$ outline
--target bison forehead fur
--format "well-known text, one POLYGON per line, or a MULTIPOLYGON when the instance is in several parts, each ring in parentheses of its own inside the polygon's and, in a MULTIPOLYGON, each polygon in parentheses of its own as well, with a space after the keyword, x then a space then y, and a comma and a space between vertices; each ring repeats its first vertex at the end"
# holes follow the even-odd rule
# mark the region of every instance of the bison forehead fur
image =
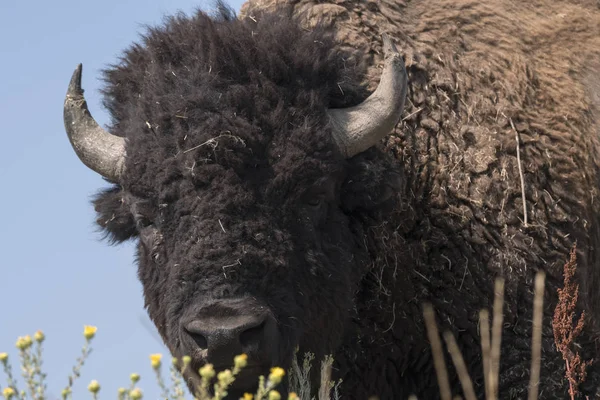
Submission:
MULTIPOLYGON (((547 282, 540 399, 567 398, 568 384, 564 378, 564 362, 554 346, 550 322, 569 249, 578 242, 580 304, 589 317, 578 344, 588 359, 599 358, 596 346, 600 314, 599 223, 598 65, 600 54, 599 11, 594 1, 542 1, 498 7, 495 1, 426 1, 334 2, 293 1, 284 9, 275 0, 250 0, 239 19, 223 7, 217 15, 176 16, 148 32, 140 44, 129 48, 119 63, 105 71, 105 104, 113 118, 110 133, 127 139, 126 174, 117 185, 99 194, 95 201, 99 223, 114 242, 139 237, 139 271, 150 316, 175 356, 185 351, 181 321, 208 310, 225 313, 217 304, 222 299, 245 299, 255 309, 265 306, 276 327, 275 350, 261 363, 289 365, 295 346, 321 356, 332 352, 346 398, 401 399, 414 392, 421 398, 437 398, 437 385, 421 315, 421 303, 431 301, 444 328, 455 332, 478 393, 483 392, 477 311, 491 304, 494 277, 504 276, 506 287, 500 390, 501 398, 525 398, 529 376, 532 282, 536 270, 546 270, 547 282), (359 104, 377 82, 381 35, 385 30, 397 38, 408 66, 410 89, 404 118, 384 145, 345 160, 334 145, 326 109, 359 104), (529 224, 524 225, 516 139, 518 131, 529 224), (314 22, 335 21, 332 29, 314 22)), ((600 381, 597 363, 591 366, 581 391, 593 397, 600 381)))

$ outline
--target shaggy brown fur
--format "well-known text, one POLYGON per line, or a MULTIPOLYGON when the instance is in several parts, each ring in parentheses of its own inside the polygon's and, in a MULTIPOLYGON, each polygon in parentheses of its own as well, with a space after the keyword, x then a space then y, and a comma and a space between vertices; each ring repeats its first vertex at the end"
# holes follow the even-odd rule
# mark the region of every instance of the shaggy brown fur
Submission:
MULTIPOLYGON (((118 64, 106 72, 106 104, 114 117, 111 133, 127 137, 127 173, 122 182, 98 196, 99 223, 116 242, 139 236, 139 271, 149 312, 173 353, 179 357, 185 349, 179 320, 208 302, 250 296, 266 304, 277 319, 282 337, 275 360, 262 360, 259 353, 250 358, 288 366, 294 346, 322 355, 333 352, 336 376, 344 379, 342 390, 345 399, 364 399, 376 393, 382 399, 402 399, 415 392, 421 399, 436 399, 437 387, 421 315, 422 302, 432 302, 444 327, 453 329, 480 394, 483 386, 477 321, 479 309, 491 305, 493 279, 500 274, 507 279, 500 387, 501 398, 525 398, 529 372, 532 292, 534 272, 544 268, 548 277, 540 398, 566 398, 563 360, 554 347, 550 322, 563 265, 573 243, 577 241, 581 298, 590 320, 581 338, 582 354, 596 357, 595 341, 600 312, 600 223, 597 64, 600 54, 600 11, 593 1, 402 1, 314 3, 306 1, 292 3, 292 9, 310 29, 300 30, 280 9, 274 17, 257 11, 274 5, 268 0, 258 0, 247 6, 240 22, 224 11, 214 20, 201 13, 192 18, 178 17, 149 32, 140 45, 133 46, 118 64), (363 82, 372 90, 379 76, 380 36, 385 30, 397 39, 406 59, 411 87, 404 118, 382 149, 373 149, 344 161, 333 145, 325 109, 355 104, 366 95, 362 87, 361 61, 365 56, 370 66, 363 82), (512 121, 520 134, 529 225, 525 226, 512 121), (323 19, 335 22, 341 52, 325 31, 311 27, 323 19)), ((597 364, 592 366, 580 392, 593 396, 600 381, 597 364)))
MULTIPOLYGON (((383 295, 375 308, 394 309, 386 271, 396 271, 401 260, 414 259, 414 270, 402 269, 414 295, 410 312, 405 304, 397 302, 394 329, 387 318, 373 330, 398 329, 397 339, 405 338, 414 325, 419 301, 433 298, 443 324, 454 325, 475 372, 481 369, 473 353, 477 347, 476 309, 490 305, 491 279, 498 274, 507 278, 506 306, 501 387, 502 398, 523 398, 528 372, 528 343, 533 274, 539 267, 548 272, 543 364, 541 398, 565 398, 564 366, 555 355, 550 324, 563 267, 573 243, 577 242, 582 304, 597 332, 600 312, 599 203, 600 65, 600 8, 597 1, 428 1, 377 1, 293 2, 297 14, 308 12, 307 25, 320 18, 335 21, 339 38, 349 47, 373 56, 368 78, 371 88, 377 83, 381 33, 388 32, 396 38, 405 56, 411 86, 403 123, 398 125, 395 135, 387 140, 387 149, 405 164, 408 179, 405 186, 412 199, 407 212, 414 222, 398 227, 378 228, 382 247, 397 254, 391 266, 389 258, 374 265, 375 280, 381 283, 383 295), (529 224, 524 226, 520 180, 516 155, 516 142, 511 119, 519 133, 529 224)), ((403 368, 388 364, 367 368, 376 376, 407 375, 403 368)), ((243 7, 246 16, 255 8, 270 8, 272 1, 253 0, 243 7)), ((597 357, 591 342, 582 353, 589 358, 597 357)), ((395 348, 375 347, 371 350, 388 354, 395 348)), ((420 363, 405 361, 402 365, 408 369, 420 363)))

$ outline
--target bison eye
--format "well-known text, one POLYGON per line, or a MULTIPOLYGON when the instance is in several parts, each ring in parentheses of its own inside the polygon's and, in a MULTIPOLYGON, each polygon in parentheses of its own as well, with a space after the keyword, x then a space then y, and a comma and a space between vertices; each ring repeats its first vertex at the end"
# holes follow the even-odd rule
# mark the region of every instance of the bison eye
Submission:
POLYGON ((156 213, 154 206, 150 202, 144 201, 140 201, 133 204, 132 211, 136 225, 136 228, 141 231, 141 230, 150 226, 154 224, 154 220, 156 213))
POLYGON ((149 219, 145 217, 137 215, 138 216, 135 216, 136 223, 136 227, 140 230, 152 225, 152 221, 149 219))
POLYGON ((306 204, 307 204, 312 207, 319 207, 323 202, 323 195, 315 195, 306 199, 306 204))

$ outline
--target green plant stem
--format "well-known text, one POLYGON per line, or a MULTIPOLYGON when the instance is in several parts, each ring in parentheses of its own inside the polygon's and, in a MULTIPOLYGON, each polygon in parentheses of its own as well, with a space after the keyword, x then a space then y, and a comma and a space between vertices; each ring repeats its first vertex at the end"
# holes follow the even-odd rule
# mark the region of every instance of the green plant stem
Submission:
POLYGON ((5 373, 7 377, 7 383, 8 387, 11 387, 15 392, 14 396, 15 400, 24 400, 20 390, 18 388, 12 372, 12 368, 8 360, 7 360, 3 362, 4 370, 5 373))
POLYGON ((158 384, 161 390, 161 397, 166 400, 170 399, 169 398, 169 391, 164 382, 163 377, 162 379, 161 369, 159 366, 158 368, 154 368, 158 384))
POLYGON ((45 400, 45 395, 46 385, 44 381, 47 375, 42 372, 42 342, 37 342, 34 356, 33 357, 33 364, 35 369, 34 372, 36 376, 37 374, 38 380, 36 381, 38 396, 39 400, 45 400))
POLYGON ((91 340, 87 339, 83 347, 82 346, 82 351, 80 357, 76 360, 76 364, 73 368, 72 373, 68 378, 68 384, 65 388, 68 392, 65 398, 66 399, 72 396, 72 388, 74 383, 76 379, 80 377, 81 369, 92 350, 90 347, 91 340))

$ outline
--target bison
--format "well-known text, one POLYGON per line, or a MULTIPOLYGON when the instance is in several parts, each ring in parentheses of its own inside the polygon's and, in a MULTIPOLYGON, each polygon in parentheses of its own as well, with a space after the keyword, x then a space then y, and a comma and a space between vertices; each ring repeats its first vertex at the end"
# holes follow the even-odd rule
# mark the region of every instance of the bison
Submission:
MULTIPOLYGON (((74 150, 84 164, 107 179, 111 185, 94 198, 99 224, 111 242, 137 241, 138 273, 149 315, 174 356, 191 355, 192 367, 185 376, 191 389, 198 381, 197 370, 207 362, 226 369, 236 354, 247 353, 248 365, 229 393, 233 398, 253 389, 257 377, 276 365, 288 368, 296 354, 334 355, 334 378, 342 378, 341 394, 346 399, 402 399, 413 393, 424 399, 439 398, 431 354, 422 318, 422 304, 430 301, 443 328, 454 331, 479 396, 483 393, 478 311, 491 305, 494 278, 504 277, 506 286, 499 397, 525 399, 529 377, 533 278, 540 269, 547 274, 540 399, 566 399, 565 363, 553 342, 551 319, 562 282, 562 268, 574 243, 578 249, 579 310, 586 314, 584 329, 575 345, 586 360, 597 359, 600 309, 600 100, 600 11, 595 0, 504 2, 493 0, 270 1, 250 0, 239 18, 222 3, 215 14, 175 15, 151 29, 104 73, 104 104, 113 119, 105 131, 92 119, 83 96, 80 65, 73 74, 64 105, 65 127, 74 150)), ((597 364, 592 363, 579 389, 582 394, 594 397, 600 380, 597 364)), ((450 371, 454 393, 461 393, 455 372, 450 371)))

